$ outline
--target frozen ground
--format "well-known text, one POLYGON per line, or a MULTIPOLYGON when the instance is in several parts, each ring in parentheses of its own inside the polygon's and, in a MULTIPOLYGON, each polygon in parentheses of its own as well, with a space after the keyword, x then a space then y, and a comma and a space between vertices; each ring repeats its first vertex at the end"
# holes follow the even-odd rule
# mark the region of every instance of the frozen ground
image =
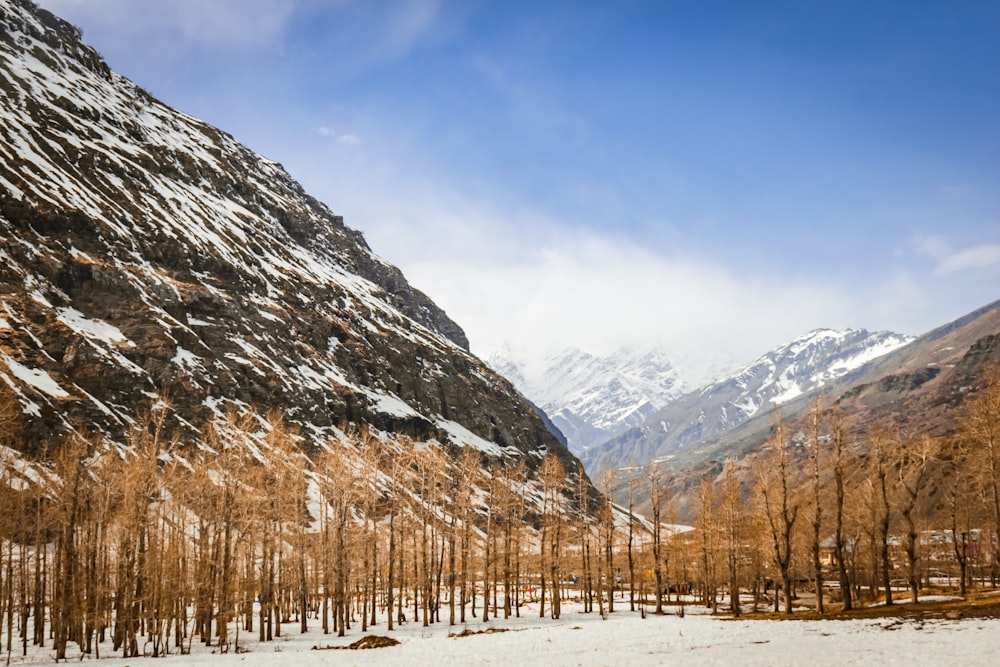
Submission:
MULTIPOLYGON (((598 614, 582 614, 569 605, 560 620, 537 619, 537 608, 522 608, 522 618, 483 624, 477 620, 466 625, 471 632, 491 627, 508 631, 462 637, 448 637, 464 628, 443 623, 426 628, 411 622, 389 634, 381 624, 366 634, 390 635, 402 642, 399 646, 366 650, 311 650, 315 646, 344 646, 364 636, 357 624, 344 639, 326 635, 316 628, 301 636, 290 623, 285 637, 267 644, 240 640, 247 653, 218 655, 196 644, 193 653, 162 658, 83 660, 92 665, 147 667, 198 665, 217 667, 293 664, 297 667, 332 664, 369 665, 714 665, 837 665, 937 665, 946 661, 954 665, 995 665, 1000 653, 1000 619, 928 620, 879 619, 843 621, 734 621, 706 616, 700 608, 689 607, 684 618, 674 615, 641 617, 636 613, 617 611, 604 621, 598 614)), ((21 658, 15 650, 9 664, 51 664, 51 650, 21 658)), ((77 662, 79 651, 70 650, 70 662, 77 662)))

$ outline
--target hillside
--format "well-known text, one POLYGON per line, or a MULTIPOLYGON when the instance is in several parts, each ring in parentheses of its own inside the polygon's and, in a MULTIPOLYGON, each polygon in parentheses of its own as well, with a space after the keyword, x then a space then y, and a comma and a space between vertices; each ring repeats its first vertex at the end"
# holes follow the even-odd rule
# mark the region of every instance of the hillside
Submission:
MULTIPOLYGON (((780 412, 791 434, 801 428, 808 411, 820 396, 826 405, 836 407, 844 419, 845 430, 849 435, 849 450, 860 462, 867 454, 869 439, 879 431, 893 433, 904 439, 918 439, 923 436, 941 437, 954 434, 965 417, 967 402, 985 386, 989 377, 1000 369, 1000 300, 929 332, 890 353, 868 362, 855 371, 780 406, 780 412)), ((703 477, 715 477, 721 470, 723 459, 744 460, 762 451, 774 427, 777 411, 771 410, 758 414, 723 436, 698 442, 663 461, 674 476, 673 501, 681 519, 689 520, 696 507, 694 488, 703 477)), ((938 465, 927 483, 928 487, 940 486, 941 480, 933 478, 946 472, 938 465)))
POLYGON ((203 425, 233 412, 280 410, 302 434, 302 447, 312 450, 361 426, 389 440, 402 436, 452 449, 471 447, 491 458, 523 459, 532 472, 545 452, 553 452, 571 468, 576 462, 509 383, 469 353, 464 331, 395 268, 374 254, 359 233, 305 191, 278 164, 252 152, 224 132, 166 106, 109 68, 96 52, 81 42, 79 30, 24 0, 0 1, 0 306, 0 378, 13 393, 23 412, 21 449, 35 452, 73 431, 101 432, 106 443, 121 443, 141 413, 164 402, 172 406, 168 427, 186 442, 198 442, 203 425))

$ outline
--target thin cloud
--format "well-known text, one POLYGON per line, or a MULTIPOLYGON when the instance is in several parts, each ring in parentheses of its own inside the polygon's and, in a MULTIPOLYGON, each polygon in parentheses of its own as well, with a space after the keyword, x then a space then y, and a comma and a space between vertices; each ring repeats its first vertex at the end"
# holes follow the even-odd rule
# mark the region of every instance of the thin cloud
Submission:
POLYGON ((351 146, 355 146, 361 144, 362 142, 361 138, 355 134, 347 133, 340 133, 326 126, 321 126, 316 129, 316 133, 322 136, 333 140, 338 143, 351 146))
POLYGON ((927 235, 916 235, 911 240, 913 251, 919 255, 940 259, 950 253, 950 245, 946 238, 940 235, 932 234, 927 235))
POLYGON ((988 268, 1000 265, 1000 244, 983 244, 947 255, 938 265, 935 270, 936 275, 944 275, 962 271, 988 268))
POLYGON ((535 251, 515 264, 466 255, 407 265, 407 272, 414 283, 431 294, 466 328, 476 352, 483 355, 504 346, 541 357, 572 346, 596 353, 608 353, 625 345, 664 344, 679 360, 688 359, 693 366, 723 359, 747 361, 768 349, 818 326, 841 326, 848 317, 850 300, 836 288, 762 276, 739 276, 709 259, 654 254, 627 240, 595 236, 578 236, 535 251))
POLYGON ((448 19, 441 10, 441 0, 394 0, 387 2, 375 2, 368 0, 345 0, 326 7, 320 2, 304 3, 303 13, 313 11, 320 15, 328 14, 332 18, 324 50, 333 56, 330 66, 342 76, 361 76, 372 68, 394 63, 405 59, 438 29, 448 19), (317 11, 316 6, 322 6, 322 11, 317 11))
POLYGON ((249 48, 281 42, 288 23, 298 3, 294 0, 164 0, 153 2, 136 2, 132 0, 38 0, 40 4, 51 11, 72 21, 87 25, 88 29, 100 34, 100 43, 151 41, 155 43, 172 43, 180 47, 200 46, 249 48))
POLYGON ((624 346, 664 345, 681 363, 698 364, 731 360, 741 364, 816 327, 889 329, 904 333, 919 333, 944 321, 928 317, 927 286, 920 277, 903 274, 859 277, 852 285, 819 271, 806 275, 784 275, 782 264, 744 264, 738 267, 679 241, 661 250, 625 236, 583 230, 571 220, 554 219, 499 191, 457 188, 432 169, 415 169, 411 158, 383 159, 381 143, 365 154, 329 164, 317 189, 345 213, 347 224, 362 230, 374 251, 402 269, 410 283, 427 294, 467 331, 474 353, 484 356, 505 346, 538 359, 573 346, 594 353, 610 353, 624 346))
POLYGON ((414 46, 435 23, 439 14, 440 0, 411 0, 403 4, 387 16, 388 21, 380 45, 383 57, 394 59, 402 58, 411 52, 414 46))

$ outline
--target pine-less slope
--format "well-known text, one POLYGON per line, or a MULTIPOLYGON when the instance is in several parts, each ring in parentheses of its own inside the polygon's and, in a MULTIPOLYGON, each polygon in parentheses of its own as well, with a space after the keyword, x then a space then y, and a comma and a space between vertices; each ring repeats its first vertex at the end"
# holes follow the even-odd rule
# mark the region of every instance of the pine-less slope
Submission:
POLYGON ((16 395, 26 419, 25 446, 33 449, 74 428, 98 429, 117 442, 138 413, 163 397, 171 400, 187 437, 197 437, 198 425, 230 408, 282 409, 316 443, 355 423, 457 446, 470 445, 492 455, 527 456, 531 468, 546 450, 574 461, 509 384, 468 353, 464 332, 424 295, 409 286, 399 271, 373 254, 360 235, 308 194, 277 164, 251 152, 228 135, 160 103, 109 68, 70 25, 22 0, 0 0, 0 378, 16 395))

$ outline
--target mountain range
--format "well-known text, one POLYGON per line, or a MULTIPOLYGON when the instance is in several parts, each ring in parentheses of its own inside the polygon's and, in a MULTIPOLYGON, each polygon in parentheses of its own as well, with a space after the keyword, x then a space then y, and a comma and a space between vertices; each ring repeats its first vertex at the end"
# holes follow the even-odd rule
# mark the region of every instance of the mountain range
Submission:
POLYGON ((833 381, 857 373, 872 361, 910 343, 914 337, 887 332, 869 332, 863 329, 841 331, 818 329, 768 351, 753 362, 698 389, 687 393, 651 414, 638 426, 582 453, 584 464, 592 474, 603 469, 674 457, 695 446, 720 439, 755 417, 826 386, 833 381))
POLYGON ((859 448, 870 431, 887 428, 905 434, 947 435, 957 429, 966 396, 973 395, 989 374, 1000 369, 1000 302, 995 302, 918 337, 890 332, 818 329, 768 351, 753 362, 690 391, 667 353, 630 355, 626 352, 603 357, 572 350, 548 358, 541 373, 507 353, 491 355, 490 363, 553 416, 553 422, 563 429, 592 478, 603 477, 603 472, 614 469, 627 476, 656 463, 674 476, 673 503, 682 520, 691 520, 694 504, 690 491, 698 478, 719 473, 720 461, 752 455, 763 447, 779 414, 790 424, 801 420, 817 400, 837 407, 849 422, 854 446, 859 448))
POLYGON ((567 440, 571 451, 578 455, 587 449, 641 423, 652 412, 680 396, 685 386, 664 348, 625 348, 610 355, 600 356, 572 348, 546 358, 538 372, 506 348, 485 357, 490 366, 506 377, 545 412, 567 440))
POLYGON ((917 338, 886 332, 816 330, 714 379, 687 372, 669 352, 656 348, 625 349, 605 357, 570 348, 534 369, 507 352, 490 357, 492 368, 471 354, 463 329, 368 246, 361 233, 305 191, 280 165, 253 152, 224 132, 167 106, 112 70, 71 25, 25 0, 0 0, 0 382, 19 409, 20 440, 4 435, 7 448, 39 453, 73 432, 99 438, 109 447, 122 445, 144 410, 169 404, 171 430, 181 442, 198 443, 204 425, 234 412, 262 415, 276 409, 300 432, 301 447, 312 451, 361 427, 389 442, 404 439, 436 444, 453 454, 472 447, 486 460, 524 461, 531 477, 549 452, 571 470, 580 465, 557 431, 563 432, 590 472, 659 460, 692 472, 760 445, 777 409, 793 420, 822 391, 861 424, 890 422, 947 431, 966 389, 1000 356, 1000 308, 996 303, 917 338))

